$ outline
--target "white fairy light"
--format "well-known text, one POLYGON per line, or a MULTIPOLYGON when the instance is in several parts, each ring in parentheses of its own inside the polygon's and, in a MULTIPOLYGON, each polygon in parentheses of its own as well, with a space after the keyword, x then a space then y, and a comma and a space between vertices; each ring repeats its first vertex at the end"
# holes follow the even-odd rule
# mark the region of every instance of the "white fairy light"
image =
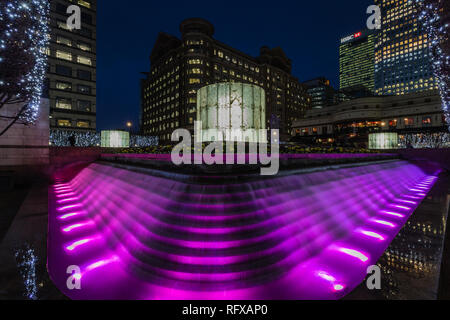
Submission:
MULTIPOLYGON (((73 137, 76 147, 90 147, 97 146, 101 144, 101 137, 100 133, 88 131, 84 132, 75 132, 70 130, 52 129, 50 133, 49 141, 51 146, 62 147, 66 147, 71 146, 70 142, 70 138, 73 137)), ((143 147, 158 146, 159 142, 158 137, 152 136, 148 136, 130 135, 130 146, 135 147, 143 147)))
MULTIPOLYGON (((49 21, 49 0, 23 0, 19 2, 15 1, 4 4, 0 7, 0 20, 5 25, 5 30, 0 30, 3 34, 0 33, 0 63, 6 61, 2 56, 7 48, 12 45, 11 40, 16 41, 21 38, 20 44, 22 44, 23 50, 32 54, 33 58, 31 71, 23 75, 18 81, 17 85, 24 89, 25 94, 18 93, 15 97, 21 97, 27 99, 27 107, 21 115, 19 119, 26 123, 34 123, 38 116, 39 109, 47 67, 47 61, 46 48, 48 47, 49 21), (28 28, 19 28, 21 21, 25 18, 32 22, 28 28)), ((13 85, 5 79, 2 79, 0 74, 0 94, 2 91, 2 87, 13 85)))
POLYGON ((433 73, 437 81, 442 102, 442 108, 447 124, 449 131, 450 129, 450 89, 448 69, 450 71, 450 59, 449 52, 445 52, 443 46, 450 34, 448 24, 443 25, 443 9, 442 11, 443 0, 426 1, 422 0, 413 0, 418 10, 418 18, 424 27, 430 41, 430 52, 433 60, 432 65, 433 73))

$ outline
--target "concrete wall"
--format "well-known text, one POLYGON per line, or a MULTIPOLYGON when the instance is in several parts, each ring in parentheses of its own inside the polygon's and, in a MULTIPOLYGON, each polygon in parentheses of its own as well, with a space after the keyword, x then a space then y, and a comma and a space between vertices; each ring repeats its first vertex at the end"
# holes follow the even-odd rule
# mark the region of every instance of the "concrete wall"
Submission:
POLYGON ((53 181, 57 178, 66 181, 71 180, 80 171, 91 163, 99 159, 103 150, 105 150, 99 147, 92 147, 88 148, 84 147, 50 147, 50 165, 48 168, 47 173, 51 181, 53 181))
MULTIPOLYGON (((49 104, 47 99, 42 99, 40 110, 39 117, 35 124, 26 126, 19 124, 13 125, 4 135, 0 136, 0 167, 17 166, 44 165, 48 165, 49 161, 48 140, 49 142, 49 104)), ((0 115, 5 116, 14 116, 21 109, 21 104, 16 105, 10 105, 6 106, 0 110, 0 115)), ((0 118, 0 131, 4 129, 11 121, 0 118)))
POLYGON ((93 162, 100 158, 101 153, 104 149, 97 147, 50 147, 50 164, 52 167, 59 168, 64 167, 65 165, 77 162, 93 162))
MULTIPOLYGON (((3 181, 14 178, 16 182, 20 182, 41 177, 49 163, 49 151, 48 147, 49 135, 49 103, 48 99, 42 99, 39 115, 35 124, 29 125, 15 124, 4 134, 0 138, 0 177, 3 177, 3 181)), ((4 106, 0 111, 0 115, 11 117, 15 116, 22 106, 22 104, 4 106)), ((10 120, 0 118, 0 132, 10 123, 10 120)))

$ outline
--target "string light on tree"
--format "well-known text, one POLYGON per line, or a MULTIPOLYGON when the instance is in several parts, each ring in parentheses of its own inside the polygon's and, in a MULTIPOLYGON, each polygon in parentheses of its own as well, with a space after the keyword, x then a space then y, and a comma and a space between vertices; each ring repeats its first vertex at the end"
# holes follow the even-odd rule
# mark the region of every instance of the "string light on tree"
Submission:
POLYGON ((450 55, 448 45, 449 37, 450 33, 449 28, 449 24, 444 22, 444 14, 446 9, 444 2, 449 0, 413 0, 418 12, 418 18, 419 22, 425 29, 427 33, 430 46, 430 52, 432 59, 432 66, 433 72, 438 84, 442 103, 442 107, 446 120, 448 126, 450 131, 450 85, 449 81, 450 59, 450 55))
POLYGON ((14 117, 10 117, 11 121, 7 128, 0 128, 0 135, 15 123, 30 124, 35 122, 38 116, 47 66, 47 59, 46 50, 48 46, 49 34, 49 0, 24 0, 18 1, 0 0, 0 110, 4 105, 21 103, 25 104, 14 117))

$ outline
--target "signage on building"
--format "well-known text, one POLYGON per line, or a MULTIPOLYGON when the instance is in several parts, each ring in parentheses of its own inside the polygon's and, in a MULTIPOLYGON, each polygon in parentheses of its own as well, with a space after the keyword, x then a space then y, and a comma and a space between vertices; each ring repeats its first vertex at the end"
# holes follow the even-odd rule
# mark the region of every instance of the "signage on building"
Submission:
POLYGON ((362 36, 362 32, 357 32, 357 33, 350 35, 341 39, 341 44, 348 42, 354 39, 358 38, 362 36))

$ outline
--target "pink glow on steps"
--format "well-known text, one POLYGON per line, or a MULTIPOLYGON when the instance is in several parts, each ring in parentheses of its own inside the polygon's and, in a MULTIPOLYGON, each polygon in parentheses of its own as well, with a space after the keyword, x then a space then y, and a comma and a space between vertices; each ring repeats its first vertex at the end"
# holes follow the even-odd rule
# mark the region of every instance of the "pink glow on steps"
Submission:
POLYGON ((86 168, 68 184, 61 185, 53 191, 51 198, 49 257, 49 271, 60 290, 73 299, 126 299, 130 297, 144 299, 256 300, 261 299, 339 299, 359 284, 367 266, 376 262, 432 186, 436 178, 428 178, 419 168, 405 162, 399 162, 281 177, 265 181, 245 182, 225 187, 219 184, 203 185, 178 181, 173 177, 163 178, 97 164, 86 168), (65 285, 67 277, 62 266, 82 265, 83 292, 67 291, 65 285), (264 267, 278 276, 261 281, 248 282, 256 272, 265 272, 263 267, 252 264, 254 256, 275 260, 264 267), (59 207, 56 202, 69 196, 68 202, 84 199, 82 203, 59 207), (400 206, 395 203, 406 203, 412 206, 400 206), (310 256, 311 248, 319 253, 310 256), (310 181, 323 181, 316 185, 310 181), (318 199, 310 199, 313 193, 318 199))

